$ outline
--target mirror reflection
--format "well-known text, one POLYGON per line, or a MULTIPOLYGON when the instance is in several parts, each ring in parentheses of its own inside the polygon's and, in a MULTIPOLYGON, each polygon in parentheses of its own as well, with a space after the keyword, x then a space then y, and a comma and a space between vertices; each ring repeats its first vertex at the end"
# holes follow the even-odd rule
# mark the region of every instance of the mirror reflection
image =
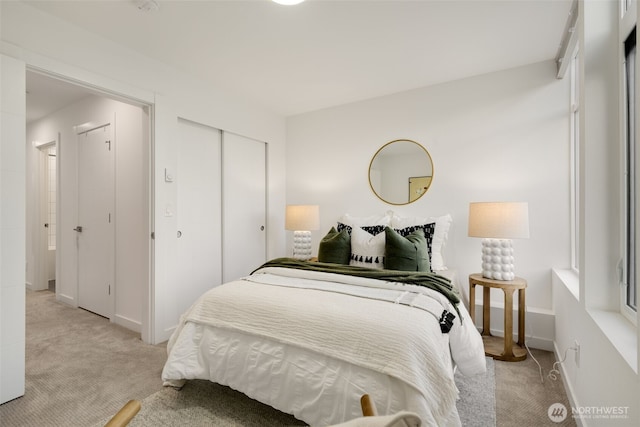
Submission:
POLYGON ((390 204, 398 205, 409 204, 422 197, 430 187, 433 176, 433 167, 432 160, 426 149, 415 141, 403 139, 388 142, 378 150, 371 161, 369 169, 369 179, 370 185, 375 194, 383 201, 390 204))

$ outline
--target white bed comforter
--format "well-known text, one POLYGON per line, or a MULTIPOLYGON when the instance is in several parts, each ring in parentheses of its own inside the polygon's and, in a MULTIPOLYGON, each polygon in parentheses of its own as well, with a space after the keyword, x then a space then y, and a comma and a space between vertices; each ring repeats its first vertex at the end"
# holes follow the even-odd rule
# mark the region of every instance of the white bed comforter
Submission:
MULTIPOLYGON (((334 424, 353 417, 352 411, 327 408, 335 404, 336 397, 330 397, 325 404, 323 395, 339 396, 345 382, 313 373, 309 390, 316 390, 306 403, 299 398, 276 396, 287 391, 259 390, 255 378, 246 384, 237 378, 230 378, 228 372, 256 369, 270 376, 279 375, 280 368, 273 370, 274 363, 293 363, 298 371, 305 357, 317 357, 325 365, 335 361, 349 366, 350 376, 355 375, 353 382, 370 371, 378 376, 374 383, 389 378, 400 397, 388 398, 387 410, 408 409, 419 413, 427 425, 459 425, 455 405, 457 391, 453 378, 452 360, 464 375, 482 373, 486 368, 481 338, 464 309, 460 304, 462 319, 444 296, 428 288, 344 275, 275 267, 267 267, 244 279, 228 283, 208 291, 183 316, 168 345, 169 358, 163 371, 163 379, 167 385, 181 385, 180 380, 197 378, 208 379, 228 385, 313 425, 334 424), (441 333, 438 320, 444 309, 456 314, 453 327, 448 334, 441 333), (237 359, 247 359, 246 353, 269 355, 261 358, 270 368, 265 370, 257 359, 237 368, 237 359), (280 362, 276 353, 287 351, 295 353, 293 359, 282 356, 280 362), (275 347, 264 348, 265 343, 274 343, 275 347), (255 345, 263 348, 256 352, 255 345), (300 358, 299 351, 307 355, 300 358)), ((265 382, 265 387, 274 388, 275 378, 270 378, 265 382)), ((298 373, 286 381, 297 381, 298 373)), ((387 387, 376 383, 370 387, 387 387)), ((292 375, 283 371, 283 378, 292 375)))

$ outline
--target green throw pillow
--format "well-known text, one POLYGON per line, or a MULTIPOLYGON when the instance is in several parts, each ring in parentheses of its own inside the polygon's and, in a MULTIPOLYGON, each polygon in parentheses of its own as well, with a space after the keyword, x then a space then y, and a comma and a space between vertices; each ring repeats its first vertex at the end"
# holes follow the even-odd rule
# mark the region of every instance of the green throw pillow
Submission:
POLYGON ((423 230, 419 229, 404 237, 388 226, 385 230, 386 237, 385 250, 385 269, 408 271, 413 271, 430 272, 430 265, 426 239, 423 230))
POLYGON ((328 233, 321 241, 319 245, 318 258, 319 262, 331 263, 348 265, 350 260, 351 248, 350 236, 347 229, 343 229, 340 233, 333 226, 328 233))

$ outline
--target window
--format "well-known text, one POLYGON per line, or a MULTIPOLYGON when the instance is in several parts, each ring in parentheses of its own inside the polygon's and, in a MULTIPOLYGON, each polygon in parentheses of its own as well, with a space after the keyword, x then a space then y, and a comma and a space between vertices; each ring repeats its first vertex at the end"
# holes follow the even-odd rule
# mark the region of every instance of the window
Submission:
POLYGON ((623 311, 631 309, 634 313, 637 309, 636 254, 636 168, 635 164, 636 154, 636 110, 635 93, 636 29, 634 28, 624 43, 625 62, 624 71, 624 81, 625 85, 624 98, 625 133, 624 144, 624 170, 624 224, 625 230, 624 235, 624 253, 623 257, 624 269, 623 279, 624 289, 622 297, 623 303, 623 311))
POLYGON ((579 154, 579 116, 580 112, 579 91, 579 52, 577 48, 571 58, 570 70, 571 88, 571 115, 570 119, 571 135, 571 207, 571 266, 575 271, 579 271, 580 226, 579 209, 579 185, 580 181, 579 154))

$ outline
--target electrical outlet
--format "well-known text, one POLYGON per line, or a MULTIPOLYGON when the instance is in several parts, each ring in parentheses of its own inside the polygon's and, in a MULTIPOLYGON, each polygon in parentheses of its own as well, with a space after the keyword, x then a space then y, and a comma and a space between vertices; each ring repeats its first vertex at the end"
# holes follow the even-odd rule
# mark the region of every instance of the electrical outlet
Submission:
POLYGON ((577 367, 580 367, 580 345, 577 340, 574 341, 575 353, 575 363, 577 367))

